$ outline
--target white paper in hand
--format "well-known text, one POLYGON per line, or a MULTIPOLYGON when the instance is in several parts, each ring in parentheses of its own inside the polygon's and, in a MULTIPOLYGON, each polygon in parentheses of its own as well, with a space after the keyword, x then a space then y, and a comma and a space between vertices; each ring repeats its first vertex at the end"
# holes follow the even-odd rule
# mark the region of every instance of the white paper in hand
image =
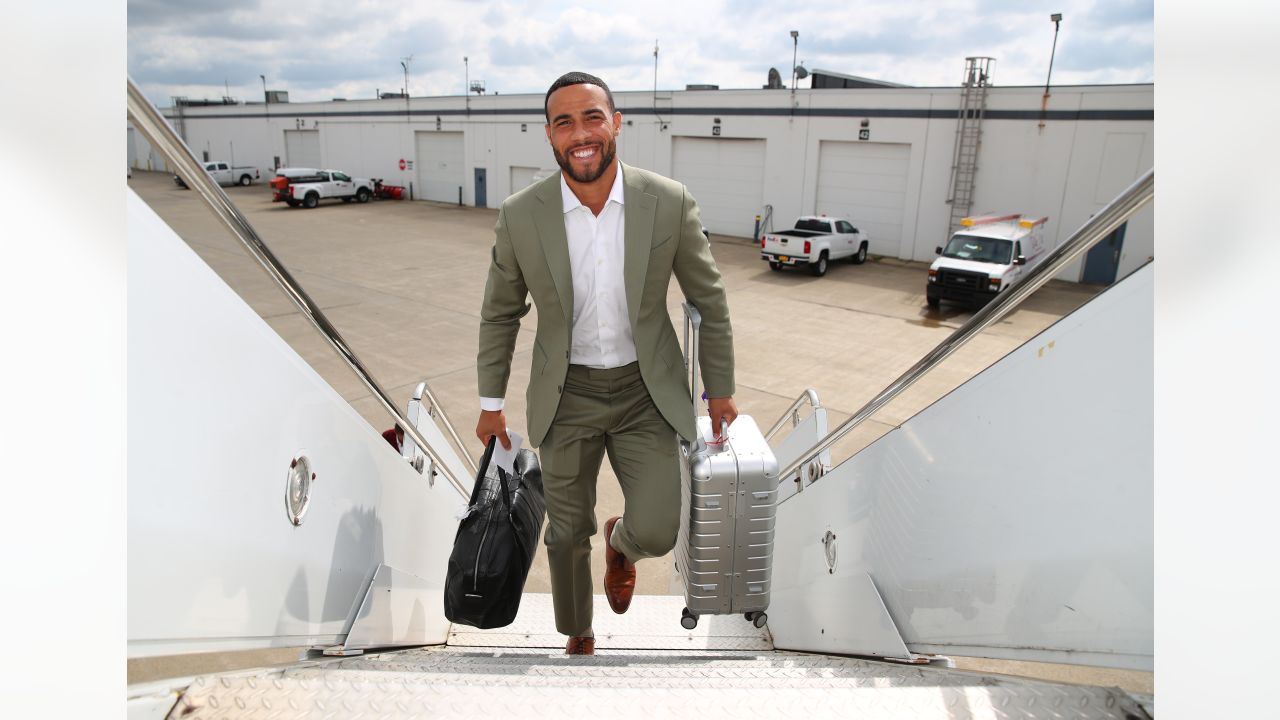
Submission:
POLYGON ((523 442, 523 438, 513 431, 507 429, 507 434, 510 440, 511 444, 510 450, 504 449, 500 441, 496 443, 492 457, 491 462, 495 464, 510 474, 514 474, 514 460, 523 442))

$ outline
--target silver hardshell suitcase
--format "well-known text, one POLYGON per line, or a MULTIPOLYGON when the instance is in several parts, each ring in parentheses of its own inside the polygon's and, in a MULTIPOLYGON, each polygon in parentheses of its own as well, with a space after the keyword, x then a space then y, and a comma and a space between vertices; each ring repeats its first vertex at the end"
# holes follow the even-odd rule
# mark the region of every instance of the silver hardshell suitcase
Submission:
MULTIPOLYGON (((683 580, 686 604, 680 624, 687 629, 695 628, 700 615, 741 613, 757 627, 764 627, 769 602, 779 470, 776 458, 754 419, 741 414, 728 429, 727 442, 715 443, 716 434, 707 415, 696 418, 698 437, 693 444, 681 442, 682 455, 681 525, 676 550, 676 567, 683 580)), ((695 307, 685 303, 685 362, 691 373, 691 387, 696 407, 699 400, 697 352, 700 317, 695 307)))

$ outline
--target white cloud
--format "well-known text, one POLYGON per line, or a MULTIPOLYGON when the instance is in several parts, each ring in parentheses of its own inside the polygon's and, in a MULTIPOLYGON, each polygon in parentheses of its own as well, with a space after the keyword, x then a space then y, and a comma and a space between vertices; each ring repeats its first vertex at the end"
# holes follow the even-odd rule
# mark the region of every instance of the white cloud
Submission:
MULTIPOLYGON (((659 42, 658 82, 661 89, 683 88, 688 83, 712 83, 724 88, 759 88, 772 66, 789 79, 792 50, 791 28, 800 32, 798 58, 805 66, 917 85, 957 85, 966 55, 996 56, 998 85, 1042 84, 1054 35, 1047 11, 1031 10, 1021 0, 937 0, 915 5, 893 0, 815 0, 787 8, 752 0, 655 0, 628 6, 575 2, 480 0, 436 0, 430 3, 334 0, 311 0, 307 13, 284 13, 260 0, 236 0, 222 13, 213 2, 196 6, 174 0, 135 0, 130 3, 129 72, 155 100, 179 94, 217 98, 229 86, 232 96, 259 99, 263 73, 272 89, 288 90, 294 101, 373 97, 374 91, 399 89, 404 83, 399 58, 411 55, 409 87, 413 95, 457 95, 465 88, 463 56, 469 57, 470 79, 484 79, 487 89, 504 93, 541 93, 556 76, 572 68, 597 73, 618 90, 644 90, 653 87, 653 40, 659 42)), ((1102 3, 1078 0, 1078 7, 1067 7, 1055 59, 1054 82, 1153 82, 1153 10, 1149 0, 1102 3)))

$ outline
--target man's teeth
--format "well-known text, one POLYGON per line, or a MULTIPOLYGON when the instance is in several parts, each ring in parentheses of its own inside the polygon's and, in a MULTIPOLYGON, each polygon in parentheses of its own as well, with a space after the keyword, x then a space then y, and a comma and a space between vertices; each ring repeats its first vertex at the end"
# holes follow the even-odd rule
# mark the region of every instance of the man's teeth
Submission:
POLYGON ((595 148, 582 148, 584 149, 579 149, 572 152, 573 155, 578 158, 585 158, 590 157, 595 154, 595 148))

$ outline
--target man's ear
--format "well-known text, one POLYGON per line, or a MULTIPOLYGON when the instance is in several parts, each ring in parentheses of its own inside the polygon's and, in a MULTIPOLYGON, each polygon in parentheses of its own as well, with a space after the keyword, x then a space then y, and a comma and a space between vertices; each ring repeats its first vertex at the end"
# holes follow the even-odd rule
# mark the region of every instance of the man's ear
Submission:
POLYGON ((613 122, 615 133, 616 136, 620 132, 622 124, 622 115, 619 111, 615 111, 613 117, 613 122))
POLYGON ((544 129, 546 137, 549 142, 551 141, 551 127, 549 122, 544 125, 544 129))

